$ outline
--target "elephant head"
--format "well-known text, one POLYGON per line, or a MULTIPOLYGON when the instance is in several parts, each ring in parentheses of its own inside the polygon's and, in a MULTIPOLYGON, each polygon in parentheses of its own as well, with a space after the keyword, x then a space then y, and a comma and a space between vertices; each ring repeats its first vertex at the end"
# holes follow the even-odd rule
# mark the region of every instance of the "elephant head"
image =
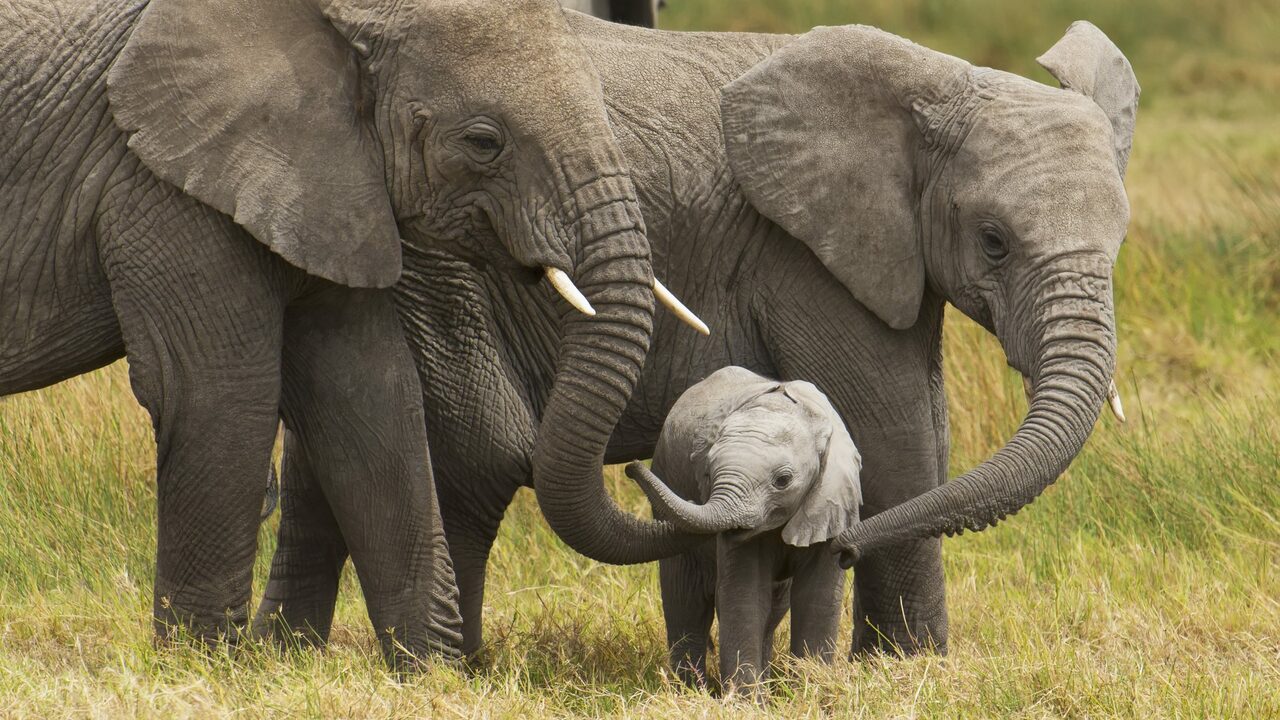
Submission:
POLYGON ((1078 21, 1040 61, 1065 88, 1057 89, 1006 73, 977 67, 875 29, 857 26, 815 29, 777 52, 722 90, 722 119, 729 162, 743 190, 757 209, 805 243, 854 297, 893 329, 914 326, 926 291, 946 299, 998 337, 1010 364, 1029 380, 1032 398, 1023 424, 1002 450, 958 479, 852 527, 837 540, 848 564, 864 552, 896 542, 985 528, 1031 502, 1066 469, 1089 435, 1113 378, 1116 344, 1112 292, 1113 267, 1126 231, 1129 209, 1123 183, 1140 89, 1128 61, 1097 27, 1078 21))
POLYGON ((401 245, 443 248, 473 262, 500 266, 532 280, 544 275, 580 314, 566 312, 558 373, 547 405, 534 475, 539 485, 553 487, 548 517, 561 530, 554 489, 558 481, 600 476, 606 441, 639 376, 652 331, 653 296, 672 301, 653 277, 636 194, 608 120, 599 78, 555 0, 151 0, 108 77, 112 113, 129 138, 129 146, 156 175, 229 216, 285 260, 312 275, 354 287, 386 287, 397 281, 401 268, 401 245))
POLYGON ((643 464, 631 463, 626 474, 646 486, 651 501, 679 527, 693 533, 725 533, 732 542, 741 542, 781 526, 783 542, 801 548, 834 538, 857 521, 861 495, 859 476, 862 460, 837 411, 817 388, 806 382, 779 383, 729 367, 710 376, 693 391, 703 397, 708 383, 716 386, 715 401, 703 404, 701 396, 675 404, 665 432, 690 433, 689 475, 698 477, 703 503, 697 504, 681 498, 643 464), (697 418, 684 417, 692 411, 697 418))

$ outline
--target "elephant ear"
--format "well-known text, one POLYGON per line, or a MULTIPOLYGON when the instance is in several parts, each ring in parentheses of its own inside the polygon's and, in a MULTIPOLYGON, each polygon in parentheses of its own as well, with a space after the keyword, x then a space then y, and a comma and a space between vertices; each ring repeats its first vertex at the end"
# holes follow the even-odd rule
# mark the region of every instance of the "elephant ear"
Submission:
POLYGON ((116 122, 130 135, 129 146, 156 175, 229 216, 284 259, 311 274, 353 287, 385 287, 395 282, 400 272, 400 239, 386 187, 379 144, 366 121, 368 102, 356 50, 368 50, 369 36, 348 39, 335 28, 334 20, 369 33, 371 12, 316 0, 151 0, 108 76, 109 99, 116 122))
POLYGON ((899 330, 915 324, 926 277, 917 218, 920 189, 917 157, 923 138, 919 122, 953 85, 967 76, 968 65, 872 27, 816 28, 770 56, 721 90, 722 123, 728 163, 753 207, 807 245, 853 296, 890 326, 899 330))
POLYGON ((656 27, 656 19, 658 4, 657 0, 609 0, 610 20, 614 22, 650 28, 656 27))
POLYGON ((1131 64, 1115 44, 1097 27, 1086 21, 1076 21, 1068 29, 1065 35, 1036 61, 1055 77, 1064 89, 1074 91, 1092 99, 1107 115, 1112 125, 1117 164, 1122 178, 1126 171, 1136 122, 1136 113, 1141 90, 1131 64))
POLYGON ((818 479, 806 495, 797 511, 782 529, 782 540, 789 545, 805 547, 832 539, 857 522, 862 501, 860 474, 862 463, 860 455, 841 418, 826 396, 808 382, 789 382, 786 389, 790 396, 805 404, 829 432, 821 457, 818 479))

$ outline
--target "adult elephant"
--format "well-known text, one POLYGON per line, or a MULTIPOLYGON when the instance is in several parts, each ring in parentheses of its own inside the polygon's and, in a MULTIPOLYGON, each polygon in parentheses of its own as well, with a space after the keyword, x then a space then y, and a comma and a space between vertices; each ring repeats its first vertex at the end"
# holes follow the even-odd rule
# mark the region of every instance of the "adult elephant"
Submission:
MULTIPOLYGON (((863 455, 864 520, 838 539, 848 562, 856 561, 854 650, 947 648, 948 635, 939 535, 987 526, 1029 502, 1059 476, 1089 436, 1115 369, 1112 269, 1129 219, 1123 183, 1139 88, 1126 58, 1096 27, 1079 22, 1040 60, 1067 89, 1057 89, 950 57, 868 27, 822 28, 799 37, 657 32, 626 28, 574 14, 570 18, 604 78, 606 101, 636 182, 656 266, 715 330, 706 341, 681 335, 670 316, 660 316, 642 377, 614 431, 615 401, 585 406, 572 421, 554 415, 559 319, 548 293, 435 254, 410 253, 396 298, 423 377, 447 378, 424 389, 445 528, 460 585, 466 651, 478 649, 485 562, 500 520, 517 487, 532 483, 549 524, 575 550, 608 563, 631 563, 657 558, 690 541, 662 523, 644 523, 620 512, 600 483, 593 452, 609 433, 607 461, 649 457, 665 415, 683 391, 718 368, 736 364, 783 380, 808 379, 830 397, 863 455), (1007 445, 970 472, 947 484, 948 423, 941 362, 943 307, 947 301, 997 336, 1011 365, 1028 377, 1033 397, 1024 423, 1007 445)), ((337 543, 295 516, 281 528, 282 553, 337 543)), ((298 604, 316 603, 299 581, 298 604)))
POLYGON ((386 288, 401 275, 401 245, 443 247, 484 267, 531 283, 546 273, 574 304, 596 315, 566 320, 566 353, 580 356, 557 381, 576 388, 597 368, 623 398, 638 376, 651 333, 652 275, 636 197, 606 115, 598 78, 554 0, 504 3, 376 0, 18 0, 1 5, 0 87, 0 395, 42 387, 128 355, 133 392, 153 418, 158 449, 158 536, 154 615, 160 637, 180 622, 199 636, 236 638, 247 619, 261 489, 279 419, 306 438, 296 454, 315 474, 354 559, 383 649, 395 664, 432 651, 456 657, 461 645, 455 585, 429 469, 419 382, 386 288))

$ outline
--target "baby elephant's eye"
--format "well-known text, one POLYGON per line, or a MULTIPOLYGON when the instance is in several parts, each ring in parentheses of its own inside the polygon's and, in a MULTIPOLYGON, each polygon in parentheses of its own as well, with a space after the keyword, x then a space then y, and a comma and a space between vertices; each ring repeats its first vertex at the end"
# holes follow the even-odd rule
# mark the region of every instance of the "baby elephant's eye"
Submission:
POLYGON ((793 474, 788 470, 781 470, 775 474, 773 484, 775 487, 781 489, 786 487, 793 481, 793 474))

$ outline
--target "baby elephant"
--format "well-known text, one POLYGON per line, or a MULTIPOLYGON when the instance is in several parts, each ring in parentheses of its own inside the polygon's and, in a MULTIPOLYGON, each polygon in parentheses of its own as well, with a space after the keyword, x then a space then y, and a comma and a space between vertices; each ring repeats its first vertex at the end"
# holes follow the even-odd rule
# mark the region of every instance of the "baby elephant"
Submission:
POLYGON ((686 683, 705 684, 705 660, 713 614, 719 617, 720 675, 727 689, 757 685, 769 663, 774 629, 791 604, 792 614, 791 652, 832 659, 841 609, 844 574, 826 543, 857 521, 861 497, 859 477, 861 458, 843 423, 825 395, 809 382, 778 382, 739 367, 725 367, 683 393, 667 417, 653 456, 653 471, 633 461, 626 473, 644 486, 657 516, 692 532, 716 533, 715 543, 705 543, 689 553, 660 560, 660 581, 672 665, 686 683))

